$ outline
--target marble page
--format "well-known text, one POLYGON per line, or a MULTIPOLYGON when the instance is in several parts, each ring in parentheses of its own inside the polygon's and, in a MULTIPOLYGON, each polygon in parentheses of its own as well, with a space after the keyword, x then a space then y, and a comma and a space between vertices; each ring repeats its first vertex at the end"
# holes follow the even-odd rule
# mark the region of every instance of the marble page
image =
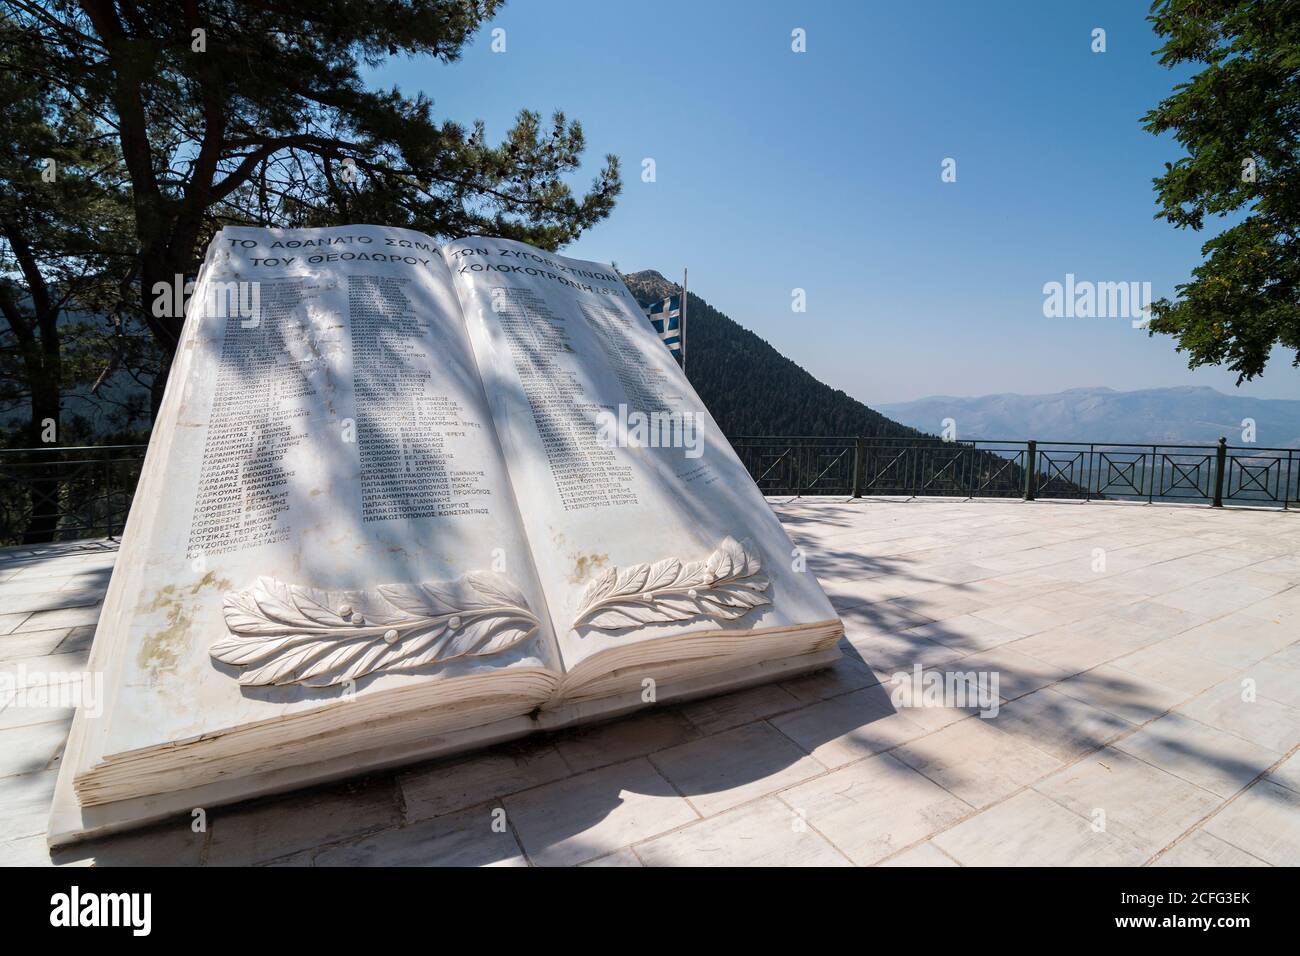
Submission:
POLYGON ((607 649, 699 631, 767 629, 834 621, 836 614, 731 447, 611 266, 562 257, 510 240, 472 238, 442 247, 462 304, 566 670, 607 649))
POLYGON ((225 229, 214 241, 172 376, 163 418, 156 429, 141 488, 162 488, 155 500, 136 501, 119 562, 114 618, 102 626, 121 629, 116 694, 92 752, 115 754, 311 711, 351 694, 360 699, 417 683, 531 668, 558 672, 561 667, 546 607, 449 272, 436 246, 423 234, 392 228, 355 226, 312 230, 225 229))

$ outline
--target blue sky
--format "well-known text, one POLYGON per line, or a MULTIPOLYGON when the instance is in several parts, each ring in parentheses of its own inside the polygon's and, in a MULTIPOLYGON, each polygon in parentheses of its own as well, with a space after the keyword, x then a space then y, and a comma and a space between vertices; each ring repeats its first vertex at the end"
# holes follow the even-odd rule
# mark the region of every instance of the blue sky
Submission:
MULTIPOLYGON (((589 150, 575 185, 586 187, 607 152, 622 158, 625 188, 613 215, 566 249, 569 254, 677 277, 689 265, 692 289, 823 380, 872 405, 938 394, 1032 393, 1099 385, 1120 389, 1203 384, 1236 394, 1235 376, 1218 368, 1190 371, 1167 337, 1150 338, 1124 318, 1044 318, 1042 285, 1073 273, 1080 281, 1149 281, 1156 297, 1170 293, 1200 259, 1199 248, 1218 224, 1198 236, 1156 220, 1151 178, 1178 155, 1175 142, 1143 132, 1139 120, 1181 77, 1158 65, 1145 2, 1091 2, 781 3, 657 0, 653 3, 513 0, 474 40, 457 64, 394 58, 374 73, 373 82, 430 94, 441 117, 485 121, 490 139, 500 140, 519 109, 560 110, 583 123, 589 150), (791 30, 806 30, 807 53, 791 52, 791 30), (957 160, 957 182, 940 181, 941 161, 957 160), (791 291, 806 289, 807 312, 791 312, 791 291), (506 52, 491 52, 491 29, 505 29, 506 52), (1106 29, 1106 53, 1090 51, 1095 27, 1106 29), (645 156, 656 162, 656 182, 640 179, 645 156)), ((1264 376, 1238 390, 1257 397, 1300 398, 1300 372, 1278 353, 1264 376)))

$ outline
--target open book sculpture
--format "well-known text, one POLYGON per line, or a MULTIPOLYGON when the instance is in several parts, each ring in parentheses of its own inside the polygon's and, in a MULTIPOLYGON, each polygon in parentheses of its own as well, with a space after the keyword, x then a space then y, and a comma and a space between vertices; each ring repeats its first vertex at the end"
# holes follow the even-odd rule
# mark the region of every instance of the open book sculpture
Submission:
POLYGON ((439 246, 424 235, 400 229, 357 226, 310 230, 225 229, 213 240, 201 271, 95 638, 90 667, 105 680, 103 708, 75 718, 52 809, 52 844, 212 806, 813 669, 834 661, 842 625, 738 459, 615 271, 506 240, 472 238, 439 246))

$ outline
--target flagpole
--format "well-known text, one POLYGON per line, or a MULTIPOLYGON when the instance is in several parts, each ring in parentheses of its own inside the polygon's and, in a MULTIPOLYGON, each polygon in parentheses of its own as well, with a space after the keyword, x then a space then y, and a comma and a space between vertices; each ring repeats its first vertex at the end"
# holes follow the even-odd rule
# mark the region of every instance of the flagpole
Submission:
POLYGON ((684 267, 683 274, 682 293, 681 316, 680 320, 681 328, 681 340, 682 368, 684 375, 686 368, 686 333, 687 305, 688 295, 687 288, 688 270, 684 267))

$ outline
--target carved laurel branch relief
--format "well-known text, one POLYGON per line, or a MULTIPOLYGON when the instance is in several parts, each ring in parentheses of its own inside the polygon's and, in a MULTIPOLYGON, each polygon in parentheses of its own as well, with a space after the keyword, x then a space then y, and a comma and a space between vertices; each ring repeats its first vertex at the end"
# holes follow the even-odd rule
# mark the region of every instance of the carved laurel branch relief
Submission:
POLYGON ((529 638, 540 625, 521 591, 501 574, 478 571, 449 582, 381 585, 372 591, 329 592, 260 577, 252 588, 226 593, 223 612, 230 635, 210 646, 211 658, 244 669, 239 678, 240 685, 273 685, 297 683, 315 687, 335 685, 383 670, 406 670, 437 662, 496 654, 529 638))
POLYGON ((589 583, 584 591, 573 627, 587 626, 604 630, 613 630, 642 624, 682 621, 699 615, 722 620, 735 620, 757 606, 771 603, 764 593, 769 586, 769 579, 761 573, 760 557, 728 536, 706 560, 686 563, 674 558, 620 568, 611 566, 589 583))

